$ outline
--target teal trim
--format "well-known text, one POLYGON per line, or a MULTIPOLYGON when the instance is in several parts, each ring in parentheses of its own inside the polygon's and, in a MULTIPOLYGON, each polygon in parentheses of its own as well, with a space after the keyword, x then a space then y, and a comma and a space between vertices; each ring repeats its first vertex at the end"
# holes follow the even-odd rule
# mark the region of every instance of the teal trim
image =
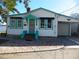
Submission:
POLYGON ((27 31, 24 31, 19 35, 21 39, 24 39, 24 37, 27 33, 27 31))
POLYGON ((11 21, 10 19, 10 29, 16 29, 17 27, 17 20, 12 19, 11 21), (13 22, 14 22, 14 23, 13 24, 13 22))
POLYGON ((39 33, 40 32, 36 31, 35 36, 36 39, 38 39, 39 35, 39 33))
MULTIPOLYGON (((34 24, 35 22, 35 20, 38 18, 35 16, 30 14, 26 16, 26 21, 28 21, 28 26, 29 28, 30 21, 34 21, 34 24)), ((30 31, 30 27, 29 30, 29 34, 34 34, 36 32, 31 33, 30 31)), ((37 24, 33 25, 35 26, 37 24)))
POLYGON ((35 20, 37 17, 33 15, 29 14, 30 15, 27 15, 26 19, 31 19, 35 20))
POLYGON ((12 19, 14 20, 14 24, 11 20, 10 23, 10 27, 11 29, 23 29, 23 20, 21 20, 21 27, 19 28, 18 25, 18 19, 12 19))
POLYGON ((21 20, 21 27, 18 27, 18 19, 17 18, 16 23, 15 27, 16 25, 16 29, 23 29, 23 20, 21 20))
POLYGON ((22 34, 24 33, 20 34, 20 38, 23 39, 24 38, 24 34, 22 34))

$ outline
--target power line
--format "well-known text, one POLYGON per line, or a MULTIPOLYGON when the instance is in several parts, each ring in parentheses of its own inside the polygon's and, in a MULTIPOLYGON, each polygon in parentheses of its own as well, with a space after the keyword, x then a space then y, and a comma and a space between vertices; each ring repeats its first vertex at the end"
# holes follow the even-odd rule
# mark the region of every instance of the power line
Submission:
POLYGON ((79 9, 79 8, 75 10, 70 12, 71 13, 75 12, 73 11, 78 11, 79 9))
POLYGON ((79 12, 75 12, 78 11, 79 11, 79 8, 76 9, 71 11, 68 11, 63 13, 68 13, 69 12, 71 14, 75 13, 79 13, 79 12))
POLYGON ((65 13, 69 12, 72 13, 70 12, 78 11, 79 10, 79 6, 78 8, 70 11, 64 12, 65 13))
POLYGON ((73 9, 74 8, 78 7, 79 5, 79 4, 76 4, 76 5, 60 13, 64 13, 69 11, 73 9))

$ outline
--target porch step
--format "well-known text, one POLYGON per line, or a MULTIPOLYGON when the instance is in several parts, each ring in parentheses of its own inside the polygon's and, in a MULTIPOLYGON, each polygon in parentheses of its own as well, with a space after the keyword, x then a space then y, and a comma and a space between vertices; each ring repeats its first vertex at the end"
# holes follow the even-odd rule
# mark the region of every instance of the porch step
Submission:
POLYGON ((25 40, 30 41, 34 40, 35 38, 35 34, 29 34, 25 35, 24 39, 25 37, 25 40))

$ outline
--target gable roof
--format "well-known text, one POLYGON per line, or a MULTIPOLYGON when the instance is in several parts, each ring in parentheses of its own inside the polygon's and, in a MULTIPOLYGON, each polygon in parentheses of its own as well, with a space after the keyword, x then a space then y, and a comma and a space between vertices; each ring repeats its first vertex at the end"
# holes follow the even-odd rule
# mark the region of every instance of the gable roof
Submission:
MULTIPOLYGON (((52 13, 62 16, 70 18, 77 19, 79 20, 79 18, 75 18, 75 17, 68 16, 61 14, 57 13, 47 9, 43 8, 38 8, 36 9, 35 9, 29 12, 30 13, 34 12, 41 9, 52 13)), ((20 15, 29 14, 27 13, 19 13, 21 14, 16 14, 10 15, 8 16, 13 16, 20 15)))

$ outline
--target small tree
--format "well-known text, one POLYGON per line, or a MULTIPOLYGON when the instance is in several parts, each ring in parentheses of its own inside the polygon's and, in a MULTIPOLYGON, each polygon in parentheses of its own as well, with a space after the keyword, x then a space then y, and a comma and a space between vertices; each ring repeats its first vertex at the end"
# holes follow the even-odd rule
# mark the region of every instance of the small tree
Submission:
POLYGON ((16 0, 0 0, 0 16, 4 19, 6 19, 7 15, 9 15, 9 12, 14 12, 15 10, 18 14, 20 12, 15 8, 16 4, 16 0))
MULTIPOLYGON (((18 13, 20 12, 15 8, 16 4, 17 1, 19 1, 20 4, 21 2, 22 4, 23 0, 4 0, 0 0, 0 15, 3 19, 4 18, 10 13, 8 12, 12 12, 16 11, 18 13)), ((29 4, 30 0, 24 0, 25 9, 26 8, 28 7, 28 2, 29 4)))

